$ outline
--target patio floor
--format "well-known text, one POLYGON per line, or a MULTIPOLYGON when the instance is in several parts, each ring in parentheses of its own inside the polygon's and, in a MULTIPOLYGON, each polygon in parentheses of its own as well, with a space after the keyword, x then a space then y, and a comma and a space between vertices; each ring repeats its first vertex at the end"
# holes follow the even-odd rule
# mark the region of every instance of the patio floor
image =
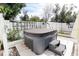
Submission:
POLYGON ((79 43, 75 43, 73 49, 72 57, 73 56, 79 56, 79 43))
MULTIPOLYGON (((64 56, 78 56, 79 54, 79 45, 76 40, 75 40, 71 38, 68 38, 59 36, 58 35, 57 40, 60 40, 61 43, 66 45, 66 51, 64 52, 64 56)), ((29 48, 25 46, 24 42, 23 41, 15 45, 16 48, 19 53, 20 56, 37 56, 34 52, 32 52, 29 48)), ((43 54, 39 55, 38 56, 58 56, 58 55, 52 52, 47 49, 43 54)))
POLYGON ((69 40, 67 41, 72 41, 73 43, 72 55, 73 56, 79 56, 79 41, 78 43, 77 39, 69 38, 59 36, 59 38, 69 40))

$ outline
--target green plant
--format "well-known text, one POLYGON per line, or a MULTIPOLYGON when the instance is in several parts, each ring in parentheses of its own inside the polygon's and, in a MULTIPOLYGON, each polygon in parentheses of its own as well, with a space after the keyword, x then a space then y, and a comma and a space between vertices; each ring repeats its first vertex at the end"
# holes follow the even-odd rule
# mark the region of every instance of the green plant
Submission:
POLYGON ((70 34, 69 32, 62 31, 60 30, 59 34, 67 35, 71 35, 70 34))
POLYGON ((42 18, 41 20, 40 18, 36 16, 32 16, 29 21, 38 22, 47 22, 47 20, 42 18))
POLYGON ((55 9, 54 7, 52 13, 54 13, 54 15, 51 19, 51 22, 56 22, 65 23, 69 24, 70 22, 74 22, 78 13, 79 12, 75 12, 74 9, 77 8, 76 6, 72 4, 68 6, 71 6, 69 7, 66 5, 65 4, 61 7, 60 8, 59 4, 55 4, 55 9))
POLYGON ((7 35, 8 35, 8 40, 11 41, 19 40, 21 38, 19 34, 19 31, 15 30, 10 31, 7 35))
POLYGON ((20 14, 20 9, 21 11, 22 7, 25 7, 25 4, 21 3, 4 3, 6 4, 3 3, 1 4, 0 5, 0 12, 3 13, 3 16, 5 20, 12 20, 10 19, 14 20, 14 19, 18 14, 19 12, 20 14))
POLYGON ((0 50, 3 50, 4 49, 2 41, 0 39, 0 50))
POLYGON ((30 21, 39 22, 40 20, 40 18, 36 16, 34 16, 30 18, 30 21))
POLYGON ((3 42, 1 45, 1 50, 3 50, 4 49, 3 42))
POLYGON ((29 21, 29 16, 25 14, 22 18, 22 16, 20 17, 22 21, 29 21))
POLYGON ((1 39, 0 42, 1 44, 1 39))
POLYGON ((1 49, 1 40, 0 42, 0 51, 1 49))
MULTIPOLYGON (((59 21, 59 14, 60 8, 59 4, 55 4, 55 8, 53 10, 54 16, 55 14, 54 20, 55 22, 59 21)), ((54 21, 52 19, 54 18, 52 18, 51 21, 54 21)))
POLYGON ((47 22, 47 20, 45 19, 40 19, 40 22, 47 22))

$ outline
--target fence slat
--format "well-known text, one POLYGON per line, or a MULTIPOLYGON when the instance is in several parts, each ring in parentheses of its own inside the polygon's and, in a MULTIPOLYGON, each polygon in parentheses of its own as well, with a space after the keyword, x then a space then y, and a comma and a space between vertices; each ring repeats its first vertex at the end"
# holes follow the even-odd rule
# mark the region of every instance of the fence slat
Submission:
POLYGON ((11 22, 12 24, 12 28, 16 30, 24 30, 37 28, 42 28, 46 26, 47 27, 46 25, 42 24, 44 22, 34 22, 30 21, 32 22, 26 21, 24 22, 11 22))

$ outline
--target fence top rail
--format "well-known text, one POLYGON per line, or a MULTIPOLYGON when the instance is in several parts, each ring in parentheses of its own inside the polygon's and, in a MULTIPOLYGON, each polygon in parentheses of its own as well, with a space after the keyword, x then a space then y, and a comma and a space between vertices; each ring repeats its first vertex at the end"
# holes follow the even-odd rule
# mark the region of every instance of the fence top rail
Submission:
MULTIPOLYGON (((19 22, 20 23, 20 22, 37 22, 37 21, 10 21, 10 22, 19 22)), ((45 23, 45 22, 40 22, 40 23, 45 23)), ((39 22, 39 21, 38 21, 39 22)))

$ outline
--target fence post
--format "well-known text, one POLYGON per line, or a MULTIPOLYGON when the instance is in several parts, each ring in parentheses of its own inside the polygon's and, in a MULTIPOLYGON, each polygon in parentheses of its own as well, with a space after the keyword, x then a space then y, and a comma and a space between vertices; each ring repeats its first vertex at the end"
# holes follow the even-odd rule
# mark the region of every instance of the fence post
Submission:
POLYGON ((2 39, 4 50, 3 54, 4 56, 8 56, 9 54, 9 48, 8 44, 7 35, 5 31, 5 27, 3 26, 5 26, 5 22, 3 21, 5 21, 3 17, 3 14, 0 14, 0 28, 1 26, 0 31, 0 39, 2 39))
POLYGON ((21 24, 21 31, 22 29, 22 22, 20 22, 21 24))
POLYGON ((17 23, 16 26, 17 24, 16 28, 18 31, 18 22, 15 23, 17 23))
POLYGON ((23 26, 24 27, 23 30, 25 30, 25 22, 22 23, 24 23, 23 26))
POLYGON ((13 27, 12 31, 14 28, 14 22, 12 22, 12 29, 13 27))

